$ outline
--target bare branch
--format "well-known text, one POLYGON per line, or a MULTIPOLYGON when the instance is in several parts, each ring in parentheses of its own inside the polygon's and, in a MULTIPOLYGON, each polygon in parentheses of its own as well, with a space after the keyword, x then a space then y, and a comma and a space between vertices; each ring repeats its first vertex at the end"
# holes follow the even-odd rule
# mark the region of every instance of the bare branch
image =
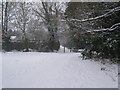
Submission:
POLYGON ((46 19, 45 17, 40 14, 37 10, 33 9, 41 18, 46 19))

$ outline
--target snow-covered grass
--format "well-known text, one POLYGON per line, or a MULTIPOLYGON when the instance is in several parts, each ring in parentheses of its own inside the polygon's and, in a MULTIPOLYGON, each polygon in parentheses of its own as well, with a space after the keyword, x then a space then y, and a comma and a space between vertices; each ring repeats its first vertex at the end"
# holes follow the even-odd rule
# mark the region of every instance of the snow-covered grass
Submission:
POLYGON ((118 69, 117 65, 106 65, 106 71, 100 69, 104 66, 98 62, 93 61, 89 60, 82 60, 80 56, 80 53, 50 53, 30 52, 8 52, 2 54, 3 62, 3 83, 2 81, 3 88, 118 88, 118 80, 117 71, 118 73, 117 67, 118 69))

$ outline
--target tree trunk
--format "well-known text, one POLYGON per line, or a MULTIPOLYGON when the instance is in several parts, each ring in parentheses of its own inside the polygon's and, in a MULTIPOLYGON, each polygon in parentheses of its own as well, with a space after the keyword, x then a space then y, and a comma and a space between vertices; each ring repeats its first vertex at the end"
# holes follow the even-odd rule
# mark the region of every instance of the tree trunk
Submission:
POLYGON ((64 54, 65 52, 65 45, 64 47, 64 54))
POLYGON ((4 9, 3 2, 2 0, 2 36, 4 34, 4 30, 3 19, 3 14, 4 10, 3 7, 4 9))
POLYGON ((4 27, 3 30, 4 28, 4 33, 7 34, 8 24, 8 3, 7 1, 5 7, 5 12, 4 23, 4 27))

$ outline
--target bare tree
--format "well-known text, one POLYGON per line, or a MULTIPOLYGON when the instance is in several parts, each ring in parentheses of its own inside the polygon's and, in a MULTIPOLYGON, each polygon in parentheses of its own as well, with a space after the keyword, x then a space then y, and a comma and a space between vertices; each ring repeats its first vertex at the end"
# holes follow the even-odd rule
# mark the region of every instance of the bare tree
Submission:
POLYGON ((26 32, 28 23, 30 18, 29 15, 29 10, 30 12, 29 8, 28 3, 23 2, 19 2, 18 4, 17 2, 17 7, 15 11, 15 22, 13 23, 14 25, 17 29, 17 30, 21 30, 23 34, 22 38, 23 37, 26 38, 26 32))
POLYGON ((50 50, 52 51, 55 49, 53 48, 55 44, 58 44, 56 42, 60 43, 59 42, 57 34, 59 22, 61 17, 60 18, 62 9, 61 6, 61 4, 56 2, 42 2, 41 1, 40 6, 43 6, 38 9, 40 10, 36 9, 32 9, 37 13, 35 14, 39 15, 47 28, 49 33, 49 40, 48 38, 49 46, 50 50))
MULTIPOLYGON (((8 29, 10 29, 8 25, 9 25, 9 23, 10 23, 14 15, 14 13, 13 12, 16 6, 16 3, 13 2, 2 2, 2 21, 1 22, 2 22, 2 32, 3 32, 3 35, 5 35, 6 34, 7 35, 7 31, 8 31, 8 29)), ((4 36, 3 37, 4 37, 4 36)))

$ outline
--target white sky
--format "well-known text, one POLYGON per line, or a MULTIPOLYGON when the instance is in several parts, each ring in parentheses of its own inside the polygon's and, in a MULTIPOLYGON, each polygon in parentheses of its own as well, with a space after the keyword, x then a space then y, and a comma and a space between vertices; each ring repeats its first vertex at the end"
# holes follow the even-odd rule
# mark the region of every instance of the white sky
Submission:
MULTIPOLYGON (((74 0, 71 1, 77 2, 119 2, 120 0, 74 0)), ((25 2, 23 1, 28 2, 40 2, 41 0, 0 0, 0 2, 5 1, 18 2, 25 2)), ((44 0, 42 1, 48 2, 50 1, 53 2, 70 2, 71 0, 44 0)))

